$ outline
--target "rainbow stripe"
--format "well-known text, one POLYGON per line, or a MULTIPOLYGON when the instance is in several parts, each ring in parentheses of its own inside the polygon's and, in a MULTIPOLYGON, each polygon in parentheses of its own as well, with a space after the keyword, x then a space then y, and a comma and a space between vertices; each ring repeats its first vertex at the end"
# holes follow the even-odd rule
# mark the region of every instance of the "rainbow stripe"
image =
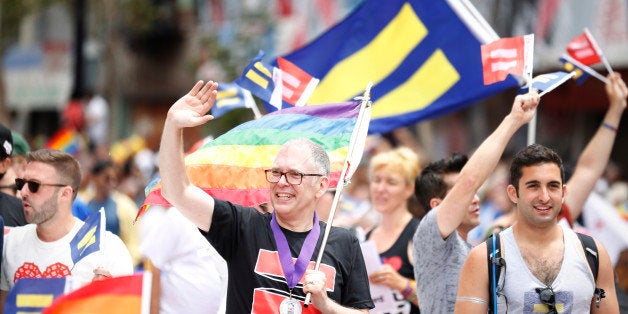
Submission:
POLYGON ((62 296, 54 300, 53 304, 43 311, 44 314, 79 313, 104 314, 108 313, 131 314, 143 313, 149 300, 142 298, 148 298, 150 289, 150 280, 146 280, 147 273, 138 273, 133 275, 117 277, 94 281, 89 284, 70 293, 62 296))
MULTIPOLYGON (((332 104, 296 107, 288 108, 270 113, 259 119, 250 121, 238 126, 186 156, 185 163, 190 181, 214 197, 247 206, 258 205, 269 201, 269 185, 262 170, 271 168, 273 160, 282 144, 294 138, 308 138, 322 145, 329 154, 331 161, 331 189, 337 185, 347 153, 350 140, 360 109, 360 102, 345 102, 332 104)), ((150 205, 171 206, 161 195, 161 182, 159 177, 146 188, 146 199, 139 212, 138 218, 150 205)))
POLYGON ((45 145, 46 148, 58 150, 74 155, 79 151, 80 146, 79 142, 80 140, 80 136, 78 132, 73 128, 65 127, 56 132, 48 141, 45 145))

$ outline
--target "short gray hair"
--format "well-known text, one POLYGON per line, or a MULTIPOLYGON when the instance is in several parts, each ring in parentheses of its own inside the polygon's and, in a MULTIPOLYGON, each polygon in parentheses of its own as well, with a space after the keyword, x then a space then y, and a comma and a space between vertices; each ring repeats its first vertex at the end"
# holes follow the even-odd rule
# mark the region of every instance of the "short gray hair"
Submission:
POLYGON ((310 156, 313 160, 316 167, 324 172, 326 176, 330 176, 330 160, 328 155, 325 149, 319 144, 309 139, 305 138, 299 138, 290 140, 282 145, 282 147, 292 146, 293 145, 301 147, 308 147, 310 154, 310 156))

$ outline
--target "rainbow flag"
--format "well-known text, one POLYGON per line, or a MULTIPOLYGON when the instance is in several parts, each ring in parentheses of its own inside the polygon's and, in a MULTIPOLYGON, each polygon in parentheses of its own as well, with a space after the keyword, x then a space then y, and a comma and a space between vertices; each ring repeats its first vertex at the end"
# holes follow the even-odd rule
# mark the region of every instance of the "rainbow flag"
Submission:
POLYGON ((74 128, 66 127, 59 130, 49 139, 45 145, 45 148, 53 149, 63 151, 70 154, 74 155, 79 152, 80 148, 80 142, 81 140, 80 135, 74 128))
POLYGON ((127 276, 115 277, 102 280, 97 280, 70 293, 59 297, 47 308, 41 313, 48 314, 75 313, 105 314, 108 313, 129 314, 148 313, 150 308, 150 303, 152 276, 149 272, 145 272, 127 276))
MULTIPOLYGON (((247 206, 258 205, 269 201, 269 184, 266 180, 264 170, 272 167, 272 163, 281 145, 289 140, 297 138, 308 138, 322 145, 329 154, 331 162, 331 179, 330 188, 336 187, 346 158, 351 137, 360 109, 360 102, 345 102, 333 104, 293 107, 273 112, 258 119, 247 122, 227 132, 185 157, 186 168, 191 182, 214 197, 247 206)), ((146 189, 146 198, 138 213, 138 218, 150 205, 171 206, 161 195, 161 180, 157 177, 146 189)))

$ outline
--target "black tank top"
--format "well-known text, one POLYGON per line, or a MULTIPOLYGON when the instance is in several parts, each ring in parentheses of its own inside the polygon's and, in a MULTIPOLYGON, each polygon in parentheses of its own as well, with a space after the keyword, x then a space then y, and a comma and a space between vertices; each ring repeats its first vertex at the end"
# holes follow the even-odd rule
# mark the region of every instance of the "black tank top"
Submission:
MULTIPOLYGON (((410 279, 414 279, 414 268, 408 257, 408 244, 412 239, 417 227, 418 227, 420 220, 413 217, 408 223, 396 241, 387 251, 380 253, 380 257, 382 262, 390 265, 402 276, 410 279)), ((419 308, 412 304, 411 314, 420 313, 419 308)), ((367 240, 371 237, 372 230, 365 235, 367 240)))

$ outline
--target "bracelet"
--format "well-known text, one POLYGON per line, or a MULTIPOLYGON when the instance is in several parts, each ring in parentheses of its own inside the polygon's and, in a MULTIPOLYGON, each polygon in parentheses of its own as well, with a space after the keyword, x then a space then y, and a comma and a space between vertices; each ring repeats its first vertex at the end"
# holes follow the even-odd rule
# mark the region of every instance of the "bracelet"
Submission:
POLYGON ((603 128, 604 127, 615 132, 616 133, 618 132, 618 128, 611 125, 611 124, 604 122, 602 124, 603 128))
POLYGON ((411 285, 411 283, 409 279, 405 288, 402 292, 402 296, 404 299, 408 299, 412 294, 414 290, 411 285))

